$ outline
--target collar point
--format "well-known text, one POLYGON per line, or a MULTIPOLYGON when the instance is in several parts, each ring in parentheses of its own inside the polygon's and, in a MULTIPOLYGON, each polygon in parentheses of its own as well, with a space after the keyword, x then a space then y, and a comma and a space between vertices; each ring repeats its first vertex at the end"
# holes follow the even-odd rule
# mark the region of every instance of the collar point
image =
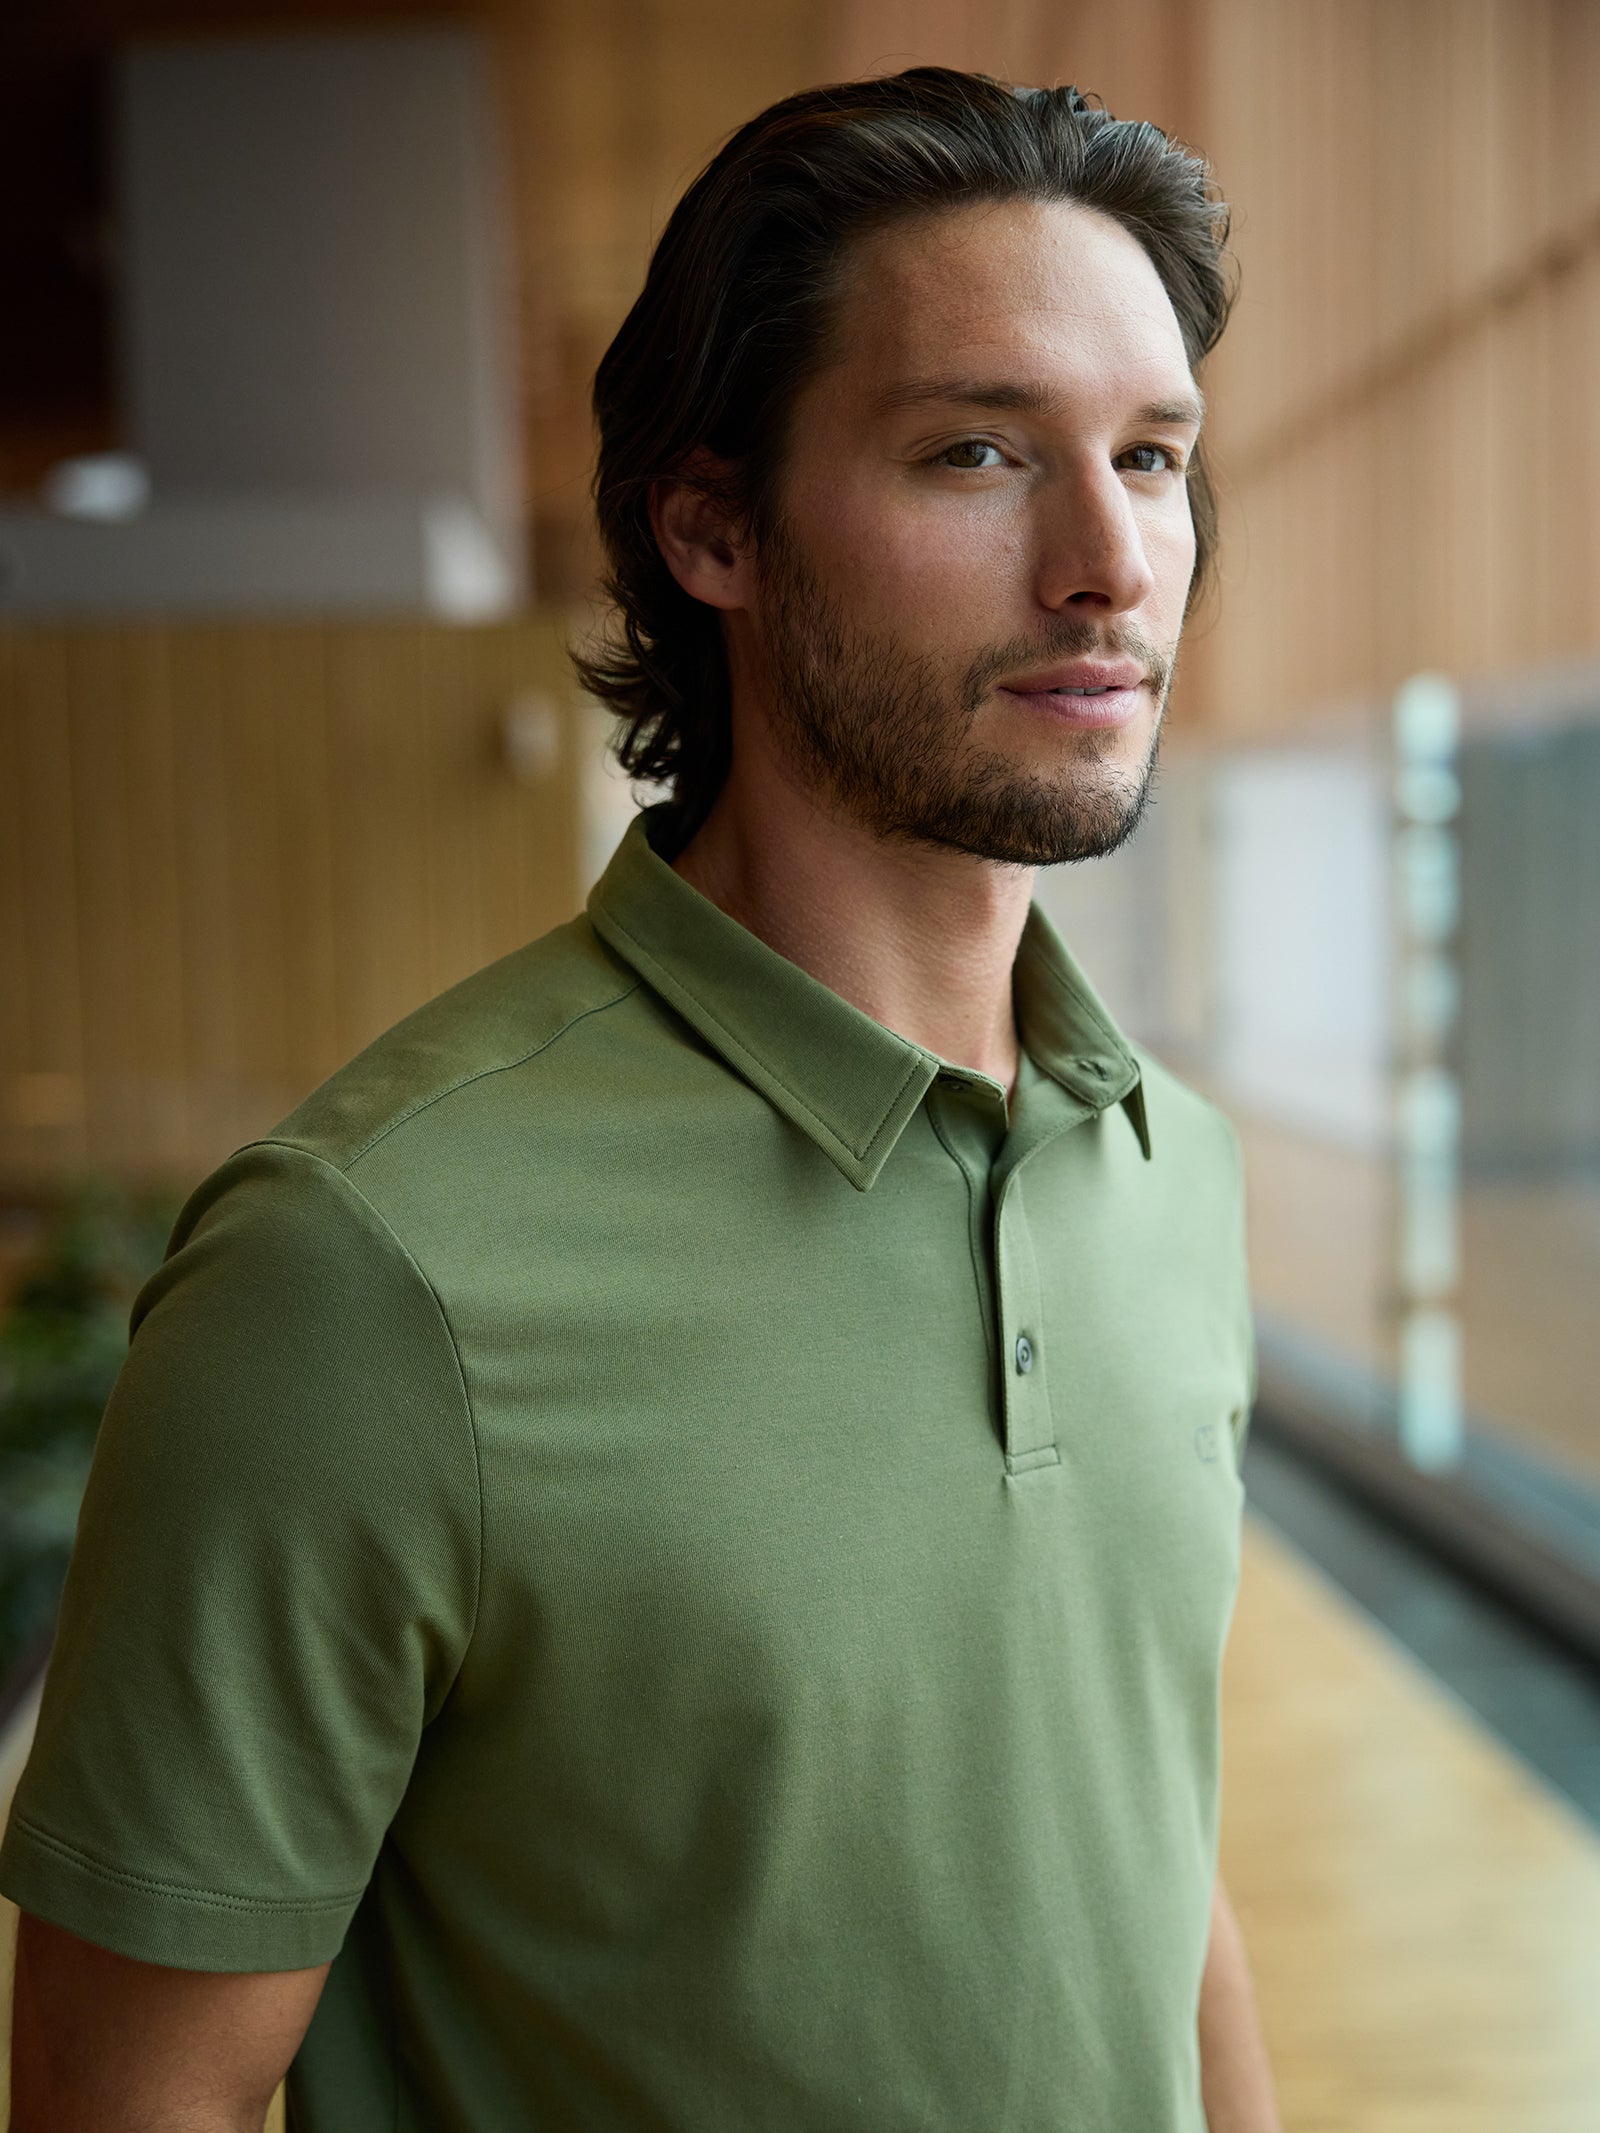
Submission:
POLYGON ((1138 1077, 1119 1100, 1132 1125, 1140 1146, 1143 1158, 1147 1162, 1152 1159, 1152 1148, 1147 1109, 1144 1098, 1142 1077, 1138 1077))

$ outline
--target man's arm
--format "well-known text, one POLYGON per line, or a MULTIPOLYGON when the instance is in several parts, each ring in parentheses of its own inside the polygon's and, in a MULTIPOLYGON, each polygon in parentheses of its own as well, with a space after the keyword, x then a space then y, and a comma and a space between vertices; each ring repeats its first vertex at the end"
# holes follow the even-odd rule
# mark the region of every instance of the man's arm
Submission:
POLYGON ((1281 2133, 1271 2073, 1259 2025, 1244 1947, 1236 1919, 1219 1878, 1214 1891, 1210 1937, 1199 2002, 1199 2038, 1203 2100, 1209 2133, 1281 2133))
POLYGON ((25 1913, 19 1923, 14 1992, 11 2133, 260 2133, 270 2100, 304 2036, 330 1966, 282 1972, 224 1974, 169 1968, 116 1955, 25 1913))

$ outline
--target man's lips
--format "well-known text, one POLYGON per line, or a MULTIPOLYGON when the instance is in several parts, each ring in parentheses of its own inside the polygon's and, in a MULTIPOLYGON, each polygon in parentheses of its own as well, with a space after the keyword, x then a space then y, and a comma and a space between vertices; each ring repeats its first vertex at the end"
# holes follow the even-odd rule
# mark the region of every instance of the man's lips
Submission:
POLYGON ((1063 664, 999 684, 1008 693, 1027 696, 1056 693, 1092 695, 1109 691, 1135 690, 1147 680, 1146 672, 1137 662, 1083 659, 1063 664))
POLYGON ((1064 725, 1076 727, 1108 727, 1126 725, 1138 713, 1149 676, 1136 661, 1079 660, 1000 683, 998 692, 1064 725))

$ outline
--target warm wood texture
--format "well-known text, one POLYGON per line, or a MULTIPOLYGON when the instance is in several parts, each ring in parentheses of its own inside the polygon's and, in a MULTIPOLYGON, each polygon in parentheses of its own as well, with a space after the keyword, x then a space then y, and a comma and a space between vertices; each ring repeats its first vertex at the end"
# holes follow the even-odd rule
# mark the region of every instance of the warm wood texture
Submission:
POLYGON ((1254 735, 1282 729, 1313 707, 1386 691, 1408 672, 1429 665, 1467 675, 1536 665, 1600 651, 1594 475, 1600 438, 1592 381, 1600 364, 1600 12, 1578 0, 1304 0, 1294 7, 1210 0, 1200 96, 1206 145, 1236 206, 1242 301, 1211 378, 1230 500, 1225 601, 1209 654, 1206 712, 1219 732, 1254 735))
POLYGON ((44 1190, 86 1167, 183 1185, 281 1114, 368 1040, 438 990, 570 915, 578 901, 579 727, 559 616, 486 630, 402 625, 0 630, 0 1191, 44 1190), (549 775, 520 783, 504 762, 501 721, 516 692, 530 687, 546 697, 561 741, 549 775))
POLYGON ((1249 1535, 1242 1592, 1226 1670, 1223 1869, 1246 1936, 1289 2133, 1594 2133, 1600 2074, 1600 1842, 1426 1675, 1290 1552, 1255 1528, 1249 1535))
MULTIPOLYGON (((1225 1675, 1224 1871, 1243 1924, 1290 2133, 1593 2133, 1600 2074, 1600 1843, 1403 1654, 1298 1559, 1253 1524, 1247 1526, 1244 1577, 1225 1675)), ((0 1902, 0 2005, 7 2009, 14 1911, 0 1902)))

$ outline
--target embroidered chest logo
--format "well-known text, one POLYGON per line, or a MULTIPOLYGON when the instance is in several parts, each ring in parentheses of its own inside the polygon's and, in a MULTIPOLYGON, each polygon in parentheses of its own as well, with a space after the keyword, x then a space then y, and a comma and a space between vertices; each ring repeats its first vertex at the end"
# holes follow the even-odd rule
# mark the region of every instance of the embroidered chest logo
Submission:
POLYGON ((1207 1423, 1197 1428, 1194 1433, 1194 1442, 1196 1454, 1199 1460, 1205 1463, 1214 1463, 1218 1457, 1218 1443, 1217 1424, 1207 1423))

